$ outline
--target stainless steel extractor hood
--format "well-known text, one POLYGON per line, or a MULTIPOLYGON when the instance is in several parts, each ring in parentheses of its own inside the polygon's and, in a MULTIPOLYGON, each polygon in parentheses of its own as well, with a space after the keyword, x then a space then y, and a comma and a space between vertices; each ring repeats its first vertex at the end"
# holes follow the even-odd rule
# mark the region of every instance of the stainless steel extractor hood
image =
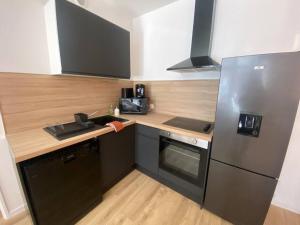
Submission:
POLYGON ((183 71, 188 72, 208 70, 218 70, 220 67, 220 65, 210 57, 211 40, 213 24, 214 10, 214 0, 195 0, 195 7, 194 20, 192 41, 190 58, 187 59, 171 67, 167 68, 167 70, 172 71, 178 72, 183 71))

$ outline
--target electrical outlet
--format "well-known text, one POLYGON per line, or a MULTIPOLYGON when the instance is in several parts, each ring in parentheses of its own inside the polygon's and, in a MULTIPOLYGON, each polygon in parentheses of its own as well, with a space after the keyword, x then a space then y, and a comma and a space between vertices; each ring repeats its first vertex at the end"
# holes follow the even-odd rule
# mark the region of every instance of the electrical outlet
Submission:
POLYGON ((151 110, 154 110, 155 106, 152 102, 149 106, 151 110))

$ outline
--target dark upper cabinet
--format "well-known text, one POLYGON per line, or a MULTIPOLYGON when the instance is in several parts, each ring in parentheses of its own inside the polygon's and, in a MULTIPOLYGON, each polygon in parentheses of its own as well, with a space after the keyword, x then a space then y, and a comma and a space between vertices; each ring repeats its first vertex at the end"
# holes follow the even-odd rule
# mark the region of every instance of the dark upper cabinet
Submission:
POLYGON ((54 40, 59 43, 49 44, 55 48, 49 49, 51 65, 55 64, 56 69, 54 73, 78 74, 85 75, 100 76, 130 79, 130 33, 126 30, 90 12, 83 8, 65 0, 49 0, 54 1, 52 6, 48 8, 46 14, 47 34, 50 42, 54 40), (56 19, 56 28, 53 24, 53 12, 56 19), (59 52, 54 52, 56 46, 59 52), (58 67, 60 71, 56 72, 58 67), (58 34, 55 36, 55 31, 58 34))
POLYGON ((132 125, 127 127, 123 130, 117 133, 113 132, 108 133, 104 135, 100 136, 100 152, 101 168, 101 172, 102 190, 106 191, 114 185, 129 173, 133 169, 134 165, 134 154, 135 132, 134 125, 132 125))
POLYGON ((149 172, 153 175, 157 175, 158 173, 159 155, 159 130, 157 129, 142 125, 136 125, 136 132, 135 161, 137 165, 137 166, 147 171, 143 171, 145 172, 149 172))

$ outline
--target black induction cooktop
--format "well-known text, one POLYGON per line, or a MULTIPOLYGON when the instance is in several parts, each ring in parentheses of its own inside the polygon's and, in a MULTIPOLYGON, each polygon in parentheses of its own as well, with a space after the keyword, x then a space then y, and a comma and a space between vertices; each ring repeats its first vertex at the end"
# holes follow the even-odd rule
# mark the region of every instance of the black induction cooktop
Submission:
POLYGON ((214 126, 214 124, 210 122, 199 120, 181 117, 176 117, 172 119, 167 121, 164 123, 162 124, 188 130, 202 133, 206 133, 206 134, 210 133, 214 126))

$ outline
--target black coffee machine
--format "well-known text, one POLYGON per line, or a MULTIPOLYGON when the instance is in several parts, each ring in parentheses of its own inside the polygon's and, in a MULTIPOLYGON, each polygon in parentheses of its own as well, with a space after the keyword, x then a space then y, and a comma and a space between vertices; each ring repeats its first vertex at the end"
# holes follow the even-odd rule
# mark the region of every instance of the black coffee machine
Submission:
POLYGON ((136 87, 136 91, 135 93, 136 97, 134 97, 133 88, 122 88, 121 95, 122 96, 120 99, 119 104, 120 112, 123 114, 147 114, 148 110, 148 98, 145 97, 145 85, 141 84, 137 84, 136 87))
POLYGON ((136 97, 139 98, 145 98, 145 85, 143 84, 136 84, 136 87, 135 92, 136 90, 135 94, 136 92, 136 97))

